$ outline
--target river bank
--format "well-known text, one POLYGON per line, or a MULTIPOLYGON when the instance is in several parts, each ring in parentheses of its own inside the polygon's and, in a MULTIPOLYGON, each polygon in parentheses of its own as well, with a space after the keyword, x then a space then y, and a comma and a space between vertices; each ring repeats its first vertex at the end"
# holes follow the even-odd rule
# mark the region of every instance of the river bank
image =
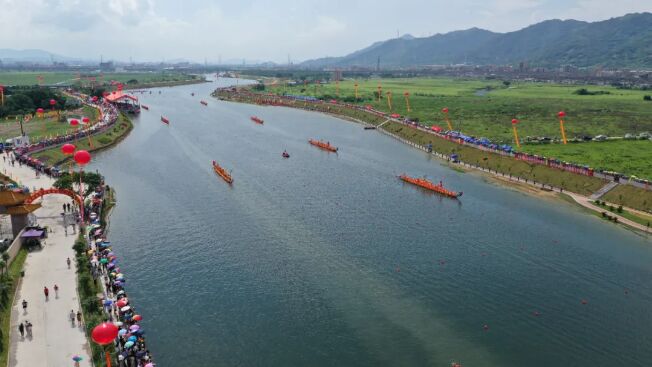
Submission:
MULTIPOLYGON (((338 118, 374 127, 377 131, 391 136, 404 143, 432 154, 449 163, 453 160, 450 156, 457 155, 458 166, 498 178, 493 182, 512 183, 511 187, 519 187, 522 191, 539 196, 543 192, 568 193, 581 206, 601 214, 605 211, 590 204, 589 196, 607 184, 608 181, 595 177, 573 173, 538 164, 531 165, 523 160, 518 160, 504 155, 449 141, 438 136, 400 123, 389 117, 354 109, 349 106, 341 106, 334 103, 324 103, 320 101, 287 99, 274 95, 255 94, 248 88, 231 88, 217 89, 212 95, 218 99, 236 102, 272 106, 281 106, 323 113, 338 118)), ((622 224, 630 228, 647 233, 652 233, 649 226, 614 213, 610 213, 622 224)), ((636 211, 632 207, 625 210, 636 211)))
POLYGON ((159 364, 277 366, 296 365, 325 366, 449 365, 451 358, 466 365, 546 367, 562 360, 579 367, 622 363, 643 366, 651 354, 645 309, 649 303, 652 247, 642 238, 621 227, 605 223, 566 204, 537 198, 484 182, 483 174, 450 170, 422 150, 408 149, 397 139, 324 114, 294 109, 210 101, 206 97, 225 80, 210 84, 169 88, 139 97, 151 110, 142 113, 129 138, 117 148, 99 154, 87 170, 101 170, 120 194, 119 203, 112 214, 110 238, 121 268, 126 270, 130 298, 146 316, 147 341, 159 364), (461 200, 450 200, 403 183, 395 177, 401 173, 443 181, 446 187, 465 192, 461 200), (212 159, 233 170, 234 186, 226 185, 211 169, 212 159), (328 140, 340 148, 337 155, 308 145, 308 138, 328 140), (252 115, 266 120, 263 126, 250 121, 252 115), (160 123, 160 115, 170 118, 170 126, 160 123), (284 149, 292 158, 281 158, 284 149))

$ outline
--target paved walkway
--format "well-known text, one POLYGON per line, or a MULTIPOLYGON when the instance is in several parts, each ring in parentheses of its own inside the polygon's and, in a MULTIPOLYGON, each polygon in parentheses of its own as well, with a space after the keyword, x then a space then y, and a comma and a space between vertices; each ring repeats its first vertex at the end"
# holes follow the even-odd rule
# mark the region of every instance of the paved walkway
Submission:
MULTIPOLYGON (((572 193, 567 192, 567 194, 573 198, 576 202, 584 207, 600 213, 606 212, 612 217, 616 217, 620 223, 622 223, 646 233, 652 233, 652 229, 617 214, 609 211, 604 208, 599 207, 593 204, 591 199, 587 197, 572 193)), ((627 208, 626 210, 632 210, 627 208)))
MULTIPOLYGON (((19 284, 12 310, 11 325, 9 367, 24 367, 47 366, 73 366, 72 356, 77 354, 83 357, 82 366, 91 366, 88 345, 83 328, 71 325, 69 314, 72 309, 76 313, 80 308, 76 287, 76 275, 73 246, 76 236, 69 228, 69 235, 65 234, 61 215, 63 203, 71 203, 71 198, 61 195, 50 195, 43 198, 43 206, 35 212, 40 226, 49 226, 52 230, 42 250, 37 250, 29 254, 25 263, 25 276, 19 284), (27 320, 33 324, 32 337, 21 338, 18 329, 18 324, 27 320), (49 300, 45 299, 43 289, 46 285, 50 289, 49 300), (28 302, 27 312, 23 312, 22 304, 23 299, 28 302), (66 260, 69 256, 71 260, 71 269, 67 267, 66 260), (54 284, 59 286, 58 297, 54 291, 54 284)), ((15 168, 0 158, 1 170, 21 183, 30 187, 49 188, 54 181, 46 176, 36 178, 35 171, 26 166, 20 167, 16 161, 15 168)))

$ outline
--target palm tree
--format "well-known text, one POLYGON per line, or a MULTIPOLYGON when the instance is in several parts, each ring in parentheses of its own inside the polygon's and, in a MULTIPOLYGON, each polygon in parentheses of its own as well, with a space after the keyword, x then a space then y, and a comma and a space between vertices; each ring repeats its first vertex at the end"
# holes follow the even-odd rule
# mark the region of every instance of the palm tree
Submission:
POLYGON ((0 260, 0 274, 4 279, 5 272, 5 268, 6 262, 4 260, 0 260))

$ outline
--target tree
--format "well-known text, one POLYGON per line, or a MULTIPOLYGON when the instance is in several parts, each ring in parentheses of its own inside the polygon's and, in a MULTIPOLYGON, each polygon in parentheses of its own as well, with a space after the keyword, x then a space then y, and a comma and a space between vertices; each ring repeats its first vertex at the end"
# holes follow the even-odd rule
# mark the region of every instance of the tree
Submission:
POLYGON ((6 251, 2 253, 2 260, 4 264, 4 269, 7 274, 8 272, 8 268, 10 257, 10 256, 6 251))
POLYGON ((652 101, 652 96, 648 95, 646 95, 643 97, 644 101, 652 101))
MULTIPOLYGON (((72 189, 73 182, 79 183, 79 173, 75 172, 72 176, 68 173, 65 173, 54 182, 53 187, 61 189, 72 189)), ((88 186, 87 194, 93 191, 102 184, 102 176, 96 173, 90 172, 83 172, 82 180, 84 184, 88 186)))

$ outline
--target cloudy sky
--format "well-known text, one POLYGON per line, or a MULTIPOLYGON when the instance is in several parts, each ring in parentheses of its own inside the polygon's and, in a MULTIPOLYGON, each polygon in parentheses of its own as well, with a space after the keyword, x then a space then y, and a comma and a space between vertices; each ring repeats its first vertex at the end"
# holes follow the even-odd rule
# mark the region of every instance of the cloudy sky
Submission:
POLYGON ((143 61, 183 58, 199 61, 206 59, 210 62, 232 59, 267 60, 287 63, 288 53, 294 61, 324 56, 339 56, 366 46, 376 41, 395 37, 397 32, 422 36, 475 27, 501 32, 514 31, 536 22, 552 18, 596 21, 633 12, 652 11, 652 0, 409 0, 395 1, 373 0, 228 0, 0 0, 0 48, 40 48, 60 55, 98 59, 102 55, 107 59, 143 61))

